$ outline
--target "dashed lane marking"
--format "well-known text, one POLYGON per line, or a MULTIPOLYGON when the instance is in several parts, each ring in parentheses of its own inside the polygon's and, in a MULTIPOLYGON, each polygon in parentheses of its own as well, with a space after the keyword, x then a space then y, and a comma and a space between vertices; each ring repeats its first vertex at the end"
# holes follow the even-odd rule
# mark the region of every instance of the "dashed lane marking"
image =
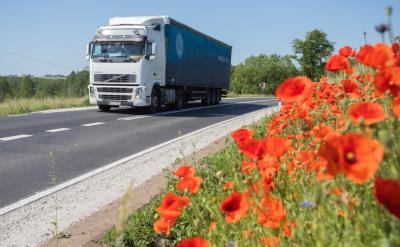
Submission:
POLYGON ((102 125, 106 123, 104 122, 96 122, 92 123, 82 124, 81 126, 85 127, 89 127, 93 126, 102 125))
POLYGON ((121 118, 116 119, 118 120, 131 120, 144 118, 151 117, 147 115, 140 115, 138 116, 127 117, 121 118))
POLYGON ((22 135, 11 136, 7 137, 0 138, 0 141, 7 141, 19 139, 33 136, 31 135, 22 134, 22 135))
POLYGON ((46 130, 46 132, 51 133, 60 132, 70 130, 70 128, 57 128, 59 129, 54 129, 46 130))

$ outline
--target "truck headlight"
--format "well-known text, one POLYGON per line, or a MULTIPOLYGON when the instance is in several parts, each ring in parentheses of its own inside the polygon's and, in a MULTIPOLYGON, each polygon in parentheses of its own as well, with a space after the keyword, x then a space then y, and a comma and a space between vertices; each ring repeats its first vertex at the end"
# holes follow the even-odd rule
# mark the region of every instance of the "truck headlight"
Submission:
POLYGON ((91 97, 95 97, 95 88, 93 87, 91 87, 89 88, 90 94, 91 97))
POLYGON ((135 97, 136 99, 141 98, 142 94, 142 88, 136 88, 135 93, 135 97))

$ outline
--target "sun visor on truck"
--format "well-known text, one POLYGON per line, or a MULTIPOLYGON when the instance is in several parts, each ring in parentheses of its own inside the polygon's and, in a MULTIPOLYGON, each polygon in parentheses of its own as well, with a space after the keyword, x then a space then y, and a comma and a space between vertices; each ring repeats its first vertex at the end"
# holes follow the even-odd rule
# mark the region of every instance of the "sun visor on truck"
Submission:
POLYGON ((93 39, 94 42, 109 41, 123 41, 140 42, 145 42, 147 39, 148 38, 144 35, 96 35, 93 39))

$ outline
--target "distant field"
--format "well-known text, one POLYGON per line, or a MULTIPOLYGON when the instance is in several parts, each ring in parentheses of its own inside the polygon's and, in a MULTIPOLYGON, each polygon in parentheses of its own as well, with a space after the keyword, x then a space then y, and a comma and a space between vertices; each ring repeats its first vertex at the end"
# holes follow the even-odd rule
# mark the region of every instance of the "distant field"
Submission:
POLYGON ((0 116, 3 116, 19 114, 28 113, 41 110, 74 107, 86 106, 90 104, 87 97, 72 97, 68 98, 48 98, 38 99, 32 98, 18 99, 6 100, 0 103, 0 116))

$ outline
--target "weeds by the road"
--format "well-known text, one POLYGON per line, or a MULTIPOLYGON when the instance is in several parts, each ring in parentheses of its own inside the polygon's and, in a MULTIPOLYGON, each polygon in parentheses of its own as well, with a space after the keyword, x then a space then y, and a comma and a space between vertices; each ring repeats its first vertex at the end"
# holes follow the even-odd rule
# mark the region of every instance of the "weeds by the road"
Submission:
POLYGON ((72 97, 70 98, 47 98, 39 99, 35 98, 13 99, 8 99, 0 103, 0 116, 14 115, 28 113, 41 110, 53 109, 73 107, 78 107, 90 105, 87 97, 72 97))

